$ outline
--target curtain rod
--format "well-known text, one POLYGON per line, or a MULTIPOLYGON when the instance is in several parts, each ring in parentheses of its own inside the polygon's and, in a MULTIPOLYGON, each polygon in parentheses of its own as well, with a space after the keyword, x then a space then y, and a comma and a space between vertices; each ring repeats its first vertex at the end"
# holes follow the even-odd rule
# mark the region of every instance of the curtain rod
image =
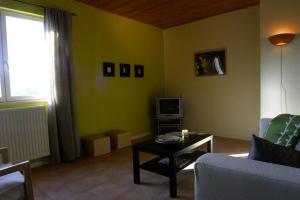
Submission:
MULTIPOLYGON (((43 8, 47 8, 44 6, 36 4, 23 1, 19 0, 12 0, 14 1, 25 4, 33 6, 43 8)), ((77 16, 77 14, 71 13, 73 16, 77 16)))

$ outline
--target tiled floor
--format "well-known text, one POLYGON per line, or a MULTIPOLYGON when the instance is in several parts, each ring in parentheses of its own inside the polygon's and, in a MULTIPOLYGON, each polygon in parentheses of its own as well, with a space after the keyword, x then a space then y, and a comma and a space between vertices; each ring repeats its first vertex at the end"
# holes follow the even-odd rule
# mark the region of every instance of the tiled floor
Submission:
MULTIPOLYGON (((129 200, 135 199, 142 200, 155 200, 170 199, 169 194, 168 178, 141 170, 141 185, 137 185, 133 184, 132 167, 131 148, 126 148, 115 152, 108 155, 96 158, 88 158, 84 157, 77 160, 75 162, 56 165, 51 165, 33 169, 33 182, 35 199, 56 200, 78 200, 76 199, 85 200, 118 200, 116 199, 129 200)), ((214 151, 218 153, 235 154, 247 153, 249 148, 249 142, 215 137, 214 146, 214 151)), ((193 199, 194 195, 194 185, 193 170, 189 169, 181 172, 178 176, 178 199, 193 199)), ((153 156, 149 154, 142 154, 142 160, 147 160, 153 156)))

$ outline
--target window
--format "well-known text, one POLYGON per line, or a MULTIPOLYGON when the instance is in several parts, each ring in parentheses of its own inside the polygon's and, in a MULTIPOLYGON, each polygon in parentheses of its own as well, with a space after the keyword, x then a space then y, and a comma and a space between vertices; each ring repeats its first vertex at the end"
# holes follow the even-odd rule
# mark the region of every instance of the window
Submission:
POLYGON ((2 12, 0 22, 0 67, 0 102, 18 101, 34 99, 42 99, 47 96, 49 89, 49 76, 47 64, 44 31, 44 24, 42 18, 6 12, 2 12))

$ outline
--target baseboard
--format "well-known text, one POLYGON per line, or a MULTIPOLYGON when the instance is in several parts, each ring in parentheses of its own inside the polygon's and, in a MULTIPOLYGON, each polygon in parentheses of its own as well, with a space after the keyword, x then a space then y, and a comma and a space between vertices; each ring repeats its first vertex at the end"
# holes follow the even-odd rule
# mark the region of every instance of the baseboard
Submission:
MULTIPOLYGON (((45 158, 36 159, 31 161, 31 168, 33 168, 40 167, 45 165, 50 164, 50 160, 49 157, 45 157, 45 158)), ((150 131, 146 132, 145 132, 131 136, 130 140, 137 140, 141 138, 146 137, 152 134, 152 132, 150 131)))
POLYGON ((138 134, 131 136, 131 140, 135 140, 148 136, 152 134, 151 131, 147 131, 149 132, 146 132, 138 134))
POLYGON ((50 164, 50 158, 48 157, 43 157, 45 158, 34 159, 36 160, 31 160, 30 167, 33 168, 39 167, 50 164))

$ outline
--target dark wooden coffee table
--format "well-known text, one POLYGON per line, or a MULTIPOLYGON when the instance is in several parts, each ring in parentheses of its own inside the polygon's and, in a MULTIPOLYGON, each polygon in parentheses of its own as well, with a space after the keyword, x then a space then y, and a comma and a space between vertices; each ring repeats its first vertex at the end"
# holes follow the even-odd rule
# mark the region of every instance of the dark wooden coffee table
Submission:
POLYGON ((169 177, 170 197, 177 197, 177 188, 176 173, 180 171, 192 163, 200 156, 208 152, 212 152, 213 148, 213 136, 209 134, 202 134, 190 134, 182 143, 173 145, 159 144, 152 139, 139 143, 133 145, 133 166, 134 184, 140 184, 140 168, 146 170, 168 177, 169 177), (139 153, 140 151, 154 154, 158 155, 158 157, 144 163, 140 164, 140 158, 139 153), (195 150, 197 148, 207 142, 207 152, 195 150), (177 166, 176 161, 178 159, 184 159, 189 161, 182 166, 177 166), (169 163, 167 164, 158 162, 164 158, 169 158, 169 163))

